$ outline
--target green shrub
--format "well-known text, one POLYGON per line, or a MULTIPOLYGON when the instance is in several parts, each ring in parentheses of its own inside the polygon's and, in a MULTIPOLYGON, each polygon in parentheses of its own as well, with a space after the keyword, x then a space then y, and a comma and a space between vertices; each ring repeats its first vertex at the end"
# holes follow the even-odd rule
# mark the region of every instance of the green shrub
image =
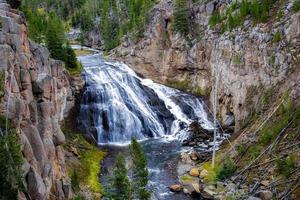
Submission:
POLYGON ((292 7, 293 12, 297 12, 300 11, 300 1, 299 0, 295 0, 293 4, 293 9, 292 7))
POLYGON ((290 177, 291 173, 295 167, 296 166, 295 164, 295 160, 294 156, 290 155, 285 158, 280 158, 276 160, 276 167, 279 172, 280 173, 284 175, 286 177, 290 177))
POLYGON ((278 31, 274 34, 273 38, 273 42, 277 43, 281 41, 281 33, 278 31))
POLYGON ((221 180, 221 181, 226 179, 232 176, 236 170, 236 167, 234 163, 231 158, 227 157, 226 157, 223 164, 217 174, 217 180, 221 180))
POLYGON ((253 145, 249 147, 248 151, 250 160, 253 160, 257 158, 257 155, 258 157, 261 151, 261 147, 256 145, 253 145))

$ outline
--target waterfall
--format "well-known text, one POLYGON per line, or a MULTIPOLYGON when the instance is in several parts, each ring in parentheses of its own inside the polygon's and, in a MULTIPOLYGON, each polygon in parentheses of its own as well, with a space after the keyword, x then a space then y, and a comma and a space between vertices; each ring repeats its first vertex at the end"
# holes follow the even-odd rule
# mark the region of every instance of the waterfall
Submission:
POLYGON ((79 117, 79 124, 86 134, 95 135, 99 144, 105 144, 109 143, 116 144, 124 144, 129 143, 132 137, 141 140, 152 138, 165 137, 169 139, 177 139, 182 141, 188 137, 188 133, 189 125, 194 121, 198 121, 203 128, 213 130, 215 125, 210 121, 201 99, 192 95, 154 82, 148 79, 143 79, 137 76, 137 74, 125 64, 117 62, 104 60, 99 54, 80 56, 79 59, 84 67, 84 76, 86 84, 85 90, 83 94, 79 117))

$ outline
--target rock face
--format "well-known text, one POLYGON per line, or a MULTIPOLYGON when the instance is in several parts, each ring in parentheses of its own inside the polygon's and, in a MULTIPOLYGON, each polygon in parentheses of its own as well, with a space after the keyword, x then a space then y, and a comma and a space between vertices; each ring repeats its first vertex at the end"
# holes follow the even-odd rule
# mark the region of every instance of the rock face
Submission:
MULTIPOLYGON (((222 10, 230 1, 221 0, 207 1, 203 3, 197 3, 191 7, 191 12, 196 24, 200 26, 201 37, 188 43, 182 36, 173 32, 171 24, 173 8, 172 1, 168 0, 161 0, 152 10, 147 30, 144 38, 137 42, 124 38, 123 44, 117 48, 112 56, 124 61, 128 64, 138 73, 162 83, 182 85, 184 83, 186 89, 212 97, 212 84, 215 76, 219 80, 217 84, 218 91, 217 95, 219 116, 222 123, 231 129, 234 124, 237 132, 252 112, 260 97, 273 87, 289 79, 290 72, 296 69, 299 58, 300 35, 299 23, 300 13, 294 13, 284 6, 284 16, 280 19, 270 19, 270 23, 255 24, 250 20, 246 20, 241 27, 222 34, 209 26, 208 22, 212 12, 216 9, 222 10), (274 42, 273 37, 277 31, 281 34, 280 42, 274 42)), ((290 82, 299 82, 299 77, 290 82)))
MULTIPOLYGON (((65 142, 65 137, 60 128, 60 122, 68 112, 73 103, 72 92, 67 73, 62 62, 54 60, 49 57, 50 53, 45 47, 37 45, 28 39, 26 23, 23 14, 17 10, 13 9, 6 1, 0 0, 0 72, 5 78, 1 84, 4 85, 5 95, 1 100, 1 104, 0 114, 3 116, 7 115, 12 124, 15 126, 21 140, 22 152, 24 159, 24 169, 25 184, 31 199, 39 200, 50 199, 68 199, 72 198, 72 192, 69 179, 67 174, 64 157, 64 150, 61 145, 65 142)), ((13 4, 14 8, 18 5, 13 4)))

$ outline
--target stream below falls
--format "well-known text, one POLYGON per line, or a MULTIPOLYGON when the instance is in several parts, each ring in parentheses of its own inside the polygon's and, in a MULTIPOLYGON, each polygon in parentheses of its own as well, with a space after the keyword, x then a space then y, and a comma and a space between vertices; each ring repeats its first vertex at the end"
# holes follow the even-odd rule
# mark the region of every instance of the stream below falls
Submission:
MULTIPOLYGON (((84 68, 83 76, 85 80, 85 88, 82 98, 78 120, 81 128, 88 137, 94 139, 100 146, 108 151, 108 156, 103 160, 101 174, 101 181, 105 183, 105 177, 110 174, 117 152, 123 152, 127 160, 129 159, 128 145, 133 137, 139 140, 143 147, 148 158, 149 176, 149 187, 152 191, 152 199, 165 200, 183 200, 192 198, 179 193, 171 193, 168 186, 178 182, 178 165, 182 152, 186 152, 191 151, 192 147, 184 147, 180 144, 189 137, 189 126, 194 122, 198 122, 202 128, 212 131, 214 127, 207 107, 202 99, 179 90, 156 83, 151 80, 141 78, 131 69, 126 65, 119 62, 103 59, 100 53, 94 50, 92 54, 78 57, 84 68)), ((212 147, 212 141, 199 142, 193 148, 204 152, 211 151, 212 147)), ((217 146, 224 140, 224 136, 218 133, 217 142, 217 146)), ((72 48, 79 48, 77 45, 72 48)))

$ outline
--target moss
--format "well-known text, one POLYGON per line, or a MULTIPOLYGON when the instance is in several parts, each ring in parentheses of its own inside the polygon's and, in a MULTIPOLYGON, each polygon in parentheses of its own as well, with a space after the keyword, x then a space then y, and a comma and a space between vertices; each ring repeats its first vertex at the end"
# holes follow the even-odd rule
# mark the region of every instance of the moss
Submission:
POLYGON ((235 55, 233 58, 233 64, 236 65, 241 65, 239 66, 244 65, 244 61, 243 60, 242 55, 235 55))
POLYGON ((76 56, 81 56, 88 55, 93 53, 93 51, 85 49, 76 49, 75 51, 74 49, 76 56))
POLYGON ((196 182, 197 180, 198 179, 189 175, 184 175, 180 177, 180 181, 185 184, 192 183, 196 182))
POLYGON ((174 88, 187 92, 189 92, 197 96, 209 96, 210 92, 210 89, 204 89, 200 87, 191 87, 188 80, 176 81, 169 81, 171 80, 167 81, 166 85, 170 87, 174 88))
POLYGON ((70 151, 75 148, 78 152, 79 156, 79 163, 73 163, 69 168, 69 173, 68 171, 69 176, 73 178, 73 183, 77 181, 74 180, 74 172, 76 172, 76 178, 80 181, 79 185, 88 187, 93 193, 98 193, 103 194, 103 188, 100 182, 99 177, 100 172, 101 168, 100 164, 101 160, 105 157, 106 153, 100 149, 86 141, 81 133, 75 132, 67 127, 66 122, 62 127, 62 129, 65 134, 67 139, 67 143, 64 147, 70 151))

